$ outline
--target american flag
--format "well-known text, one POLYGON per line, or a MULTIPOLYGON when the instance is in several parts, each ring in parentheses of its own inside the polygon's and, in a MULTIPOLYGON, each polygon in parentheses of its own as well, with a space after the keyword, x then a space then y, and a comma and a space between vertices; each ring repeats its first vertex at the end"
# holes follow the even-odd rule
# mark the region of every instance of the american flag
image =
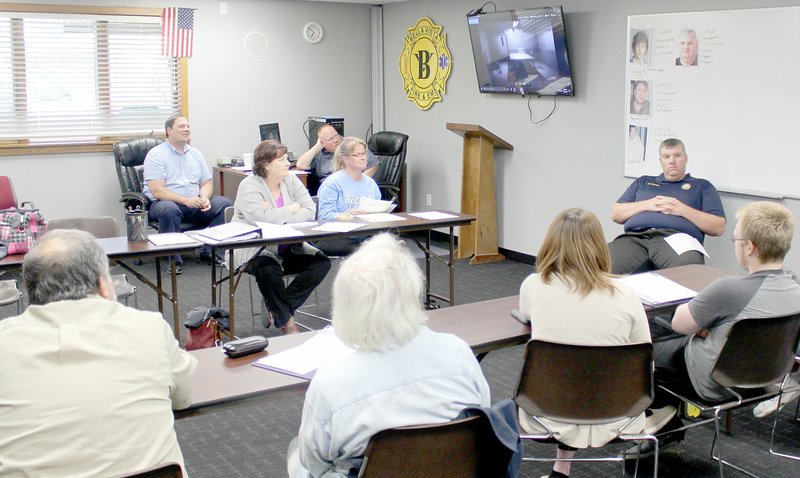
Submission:
POLYGON ((193 9, 172 7, 170 8, 165 8, 162 13, 162 55, 175 58, 179 58, 184 57, 188 58, 192 56, 193 32, 193 9))

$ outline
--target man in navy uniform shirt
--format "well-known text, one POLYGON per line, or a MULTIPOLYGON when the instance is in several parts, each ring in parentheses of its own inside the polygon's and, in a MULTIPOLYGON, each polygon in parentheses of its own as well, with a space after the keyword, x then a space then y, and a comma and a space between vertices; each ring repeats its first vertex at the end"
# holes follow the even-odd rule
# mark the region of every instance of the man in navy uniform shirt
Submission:
POLYGON ((704 262, 702 253, 692 250, 677 254, 665 239, 676 233, 684 233, 696 238, 702 245, 705 235, 719 236, 725 231, 726 219, 719 193, 709 181, 692 177, 686 173, 687 155, 683 142, 673 137, 663 141, 659 147, 659 156, 663 173, 658 176, 642 176, 631 185, 612 207, 611 217, 614 221, 624 225, 624 233, 609 244, 612 260, 612 273, 623 274, 647 270, 668 268, 689 264, 700 264, 704 262))

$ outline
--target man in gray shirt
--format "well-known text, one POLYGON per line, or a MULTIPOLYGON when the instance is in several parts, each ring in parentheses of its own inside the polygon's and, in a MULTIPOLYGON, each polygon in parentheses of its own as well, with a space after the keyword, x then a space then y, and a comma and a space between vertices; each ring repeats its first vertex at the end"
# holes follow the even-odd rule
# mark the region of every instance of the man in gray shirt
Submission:
MULTIPOLYGON (((333 173, 333 156, 340 143, 342 138, 333 126, 328 123, 319 127, 317 131, 318 139, 314 146, 297 158, 296 169, 310 170, 311 176, 309 183, 309 191, 311 195, 316 195, 319 186, 323 180, 333 173)), ((364 173, 371 177, 377 170, 379 163, 379 159, 371 152, 367 150, 367 164, 364 173)))
MULTIPOLYGON (((800 312, 800 278, 790 271, 783 268, 783 260, 791 245, 794 227, 793 215, 787 208, 777 203, 761 201, 751 203, 738 211, 733 240, 738 263, 748 272, 747 276, 720 278, 704 289, 691 301, 678 307, 672 321, 672 329, 683 336, 654 343, 655 383, 676 389, 692 387, 701 398, 713 401, 727 398, 721 386, 711 379, 710 371, 733 324, 742 318, 755 317, 777 317, 800 312)), ((653 412, 647 422, 647 432, 662 433, 682 427, 680 420, 676 415, 675 397, 657 388, 653 412)), ((682 439, 682 432, 678 432, 674 438, 682 439)))

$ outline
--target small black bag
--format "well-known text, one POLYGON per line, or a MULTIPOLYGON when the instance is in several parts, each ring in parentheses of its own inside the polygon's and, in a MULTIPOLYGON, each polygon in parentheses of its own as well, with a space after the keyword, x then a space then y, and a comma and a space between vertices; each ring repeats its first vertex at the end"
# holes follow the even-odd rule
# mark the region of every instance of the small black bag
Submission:
POLYGON ((262 336, 251 336, 226 343, 223 347, 223 351, 228 357, 235 358, 259 352, 267 348, 268 344, 268 339, 262 336))

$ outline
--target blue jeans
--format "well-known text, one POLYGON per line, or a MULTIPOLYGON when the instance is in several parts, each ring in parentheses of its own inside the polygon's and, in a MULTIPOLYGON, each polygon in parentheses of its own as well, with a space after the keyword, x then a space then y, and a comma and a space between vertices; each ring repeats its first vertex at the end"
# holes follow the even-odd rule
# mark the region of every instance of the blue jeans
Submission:
MULTIPOLYGON (((149 211, 150 219, 158 221, 159 233, 181 232, 181 223, 187 223, 197 229, 225 224, 224 212, 226 208, 232 206, 232 202, 224 196, 212 196, 211 201, 211 206, 209 210, 205 211, 180 205, 171 201, 156 200, 151 203, 149 211)), ((204 246, 203 253, 210 254, 210 246, 204 246)), ((178 264, 183 263, 179 254, 175 259, 178 264)))

